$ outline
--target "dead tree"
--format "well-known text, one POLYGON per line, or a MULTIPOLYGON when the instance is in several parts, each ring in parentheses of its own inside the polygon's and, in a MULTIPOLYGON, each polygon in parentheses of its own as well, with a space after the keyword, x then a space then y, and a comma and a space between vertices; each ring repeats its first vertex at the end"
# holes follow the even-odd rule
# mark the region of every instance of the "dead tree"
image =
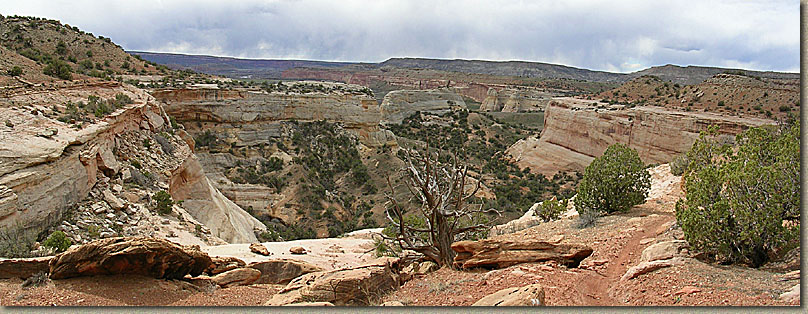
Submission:
POLYGON ((414 149, 403 149, 406 166, 402 169, 404 182, 411 197, 408 203, 417 204, 416 208, 404 208, 394 195, 394 188, 388 176, 387 181, 390 192, 386 195, 390 204, 386 211, 387 217, 395 228, 397 236, 387 239, 392 240, 405 250, 411 250, 422 254, 439 265, 451 265, 456 253, 451 248, 451 244, 472 232, 491 229, 484 215, 490 212, 500 215, 495 209, 483 209, 482 204, 468 204, 467 201, 475 195, 480 187, 480 179, 469 183, 468 166, 459 162, 456 153, 451 165, 438 162, 438 153, 432 154, 427 143, 426 151, 422 153, 414 149))

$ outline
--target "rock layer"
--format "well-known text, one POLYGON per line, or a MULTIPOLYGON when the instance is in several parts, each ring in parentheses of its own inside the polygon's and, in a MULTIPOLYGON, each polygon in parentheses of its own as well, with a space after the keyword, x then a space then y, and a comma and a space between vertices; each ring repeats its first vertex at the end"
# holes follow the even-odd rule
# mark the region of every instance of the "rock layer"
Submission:
POLYGON ((466 105, 461 96, 456 93, 453 89, 442 88, 431 90, 406 90, 392 91, 385 96, 381 104, 381 123, 388 123, 399 124, 406 118, 419 111, 435 113, 439 114, 449 112, 457 108, 465 109, 466 105))
POLYGON ((494 88, 490 88, 487 93, 486 97, 481 104, 480 111, 497 112, 515 112, 538 111, 543 111, 551 99, 552 94, 530 90, 505 89, 499 90, 494 88))
POLYGON ((719 132, 726 135, 736 135, 749 127, 775 123, 774 121, 754 118, 741 118, 709 113, 702 113, 678 111, 659 107, 643 106, 627 109, 598 109, 593 102, 567 98, 556 98, 548 105, 544 115, 545 120, 541 135, 538 139, 534 137, 518 141, 507 150, 506 154, 522 168, 528 167, 533 172, 551 176, 560 171, 583 171, 592 160, 603 153, 607 147, 615 143, 621 143, 637 150, 641 159, 646 163, 666 163, 689 149, 698 137, 700 132, 712 125, 720 126, 719 132))

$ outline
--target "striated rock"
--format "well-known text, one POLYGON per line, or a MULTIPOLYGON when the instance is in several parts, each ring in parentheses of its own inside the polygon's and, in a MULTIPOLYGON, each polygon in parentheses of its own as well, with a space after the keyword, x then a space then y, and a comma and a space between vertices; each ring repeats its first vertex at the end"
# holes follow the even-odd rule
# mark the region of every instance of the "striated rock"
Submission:
POLYGON ((15 278, 25 279, 41 272, 49 272, 49 262, 53 259, 52 255, 47 257, 25 258, 4 259, 0 259, 0 279, 15 278))
POLYGON ((652 261, 670 259, 676 257, 683 257, 688 256, 683 251, 687 249, 689 246, 687 242, 682 240, 673 240, 671 241, 666 241, 654 244, 643 250, 641 257, 641 261, 649 262, 652 261))
POLYGON ((559 171, 582 171, 596 157, 601 155, 610 144, 621 143, 637 150, 644 163, 666 163, 682 153, 688 151, 697 138, 700 132, 706 130, 712 124, 720 127, 719 131, 729 137, 739 133, 751 126, 757 126, 774 123, 774 121, 754 118, 742 118, 702 112, 685 112, 650 106, 640 106, 623 110, 594 109, 595 102, 568 98, 555 98, 547 107, 545 114, 545 122, 540 137, 532 137, 518 141, 507 150, 506 154, 522 168, 528 167, 534 172, 550 177, 559 171))
POLYGON ((124 209, 125 205, 122 200, 121 200, 116 196, 109 190, 104 190, 102 193, 104 199, 110 207, 114 210, 119 210, 124 209))
POLYGON ((684 258, 679 257, 675 257, 675 258, 663 260, 657 260, 649 262, 645 261, 640 263, 639 264, 628 269, 625 274, 621 278, 621 280, 629 280, 634 278, 640 275, 644 274, 663 268, 674 266, 682 265, 684 262, 684 258))
POLYGON ((3 185, 0 185, 0 218, 7 216, 19 210, 20 208, 17 194, 7 187, 3 185))
POLYGON ((430 90, 402 90, 392 91, 386 94, 381 104, 381 122, 385 123, 400 124, 406 118, 418 111, 440 114, 449 112, 456 108, 466 109, 466 105, 461 96, 456 93, 453 89, 441 88, 430 90))
POLYGON ((214 275, 228 271, 233 269, 245 267, 246 263, 242 260, 234 257, 220 257, 216 256, 211 258, 212 262, 210 266, 206 271, 208 274, 214 275))
POLYGON ((292 247, 289 249, 290 253, 295 254, 306 254, 307 252, 305 248, 298 246, 294 246, 296 247, 292 247))
POLYGON ((223 288, 231 287, 233 286, 248 285, 253 283, 261 277, 261 271, 251 268, 238 268, 236 269, 230 270, 216 275, 210 278, 216 284, 223 288))
POLYGON ((328 302, 338 305, 367 305, 371 299, 398 287, 396 275, 392 271, 389 263, 366 265, 352 268, 310 273, 294 279, 283 289, 264 305, 275 306, 303 302, 328 302))
POLYGON ((140 237, 118 237, 98 240, 70 249, 51 260, 49 266, 51 279, 60 279, 83 276, 129 274, 135 274, 158 278, 179 279, 186 275, 197 276, 210 266, 212 262, 211 258, 196 247, 184 247, 163 239, 140 237))
POLYGON ((453 243, 451 247, 457 254, 454 260, 454 266, 463 268, 486 267, 504 268, 516 264, 551 260, 574 267, 593 252, 592 248, 584 245, 576 244, 553 243, 545 241, 530 240, 526 241, 518 241, 486 239, 478 241, 461 241, 453 243))
POLYGON ((261 277, 254 283, 263 284, 286 284, 296 278, 309 273, 324 271, 324 269, 318 266, 302 261, 287 259, 277 259, 252 263, 246 267, 257 269, 257 270, 261 271, 261 277))
POLYGON ((251 243, 249 246, 250 251, 256 254, 267 256, 271 255, 271 254, 268 250, 263 244, 259 243, 251 243))
POLYGON ((529 286, 509 288, 500 290, 477 301, 471 306, 542 306, 546 305, 545 300, 545 295, 543 287, 539 284, 527 285, 529 286))

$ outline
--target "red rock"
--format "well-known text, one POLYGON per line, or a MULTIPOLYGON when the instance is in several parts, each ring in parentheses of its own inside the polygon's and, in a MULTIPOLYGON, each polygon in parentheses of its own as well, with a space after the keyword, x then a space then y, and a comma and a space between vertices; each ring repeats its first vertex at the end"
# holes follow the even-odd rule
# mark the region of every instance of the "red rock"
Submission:
POLYGON ((674 293, 674 295, 683 295, 695 293, 703 291, 702 290, 696 287, 692 286, 686 286, 674 293))

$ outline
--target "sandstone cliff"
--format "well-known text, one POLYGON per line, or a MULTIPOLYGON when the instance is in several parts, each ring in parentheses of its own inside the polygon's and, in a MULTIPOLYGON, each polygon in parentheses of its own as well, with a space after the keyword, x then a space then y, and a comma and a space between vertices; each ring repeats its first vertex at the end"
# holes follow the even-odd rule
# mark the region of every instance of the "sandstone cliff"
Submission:
POLYGON ((418 111, 437 113, 445 113, 457 108, 465 109, 466 105, 462 98, 452 89, 444 89, 424 90, 406 90, 394 91, 387 94, 382 102, 381 107, 382 123, 390 123, 399 124, 406 118, 418 111))
POLYGON ((515 112, 538 111, 543 111, 551 99, 552 94, 544 92, 540 92, 532 90, 512 89, 505 89, 499 90, 490 88, 480 107, 480 111, 497 112, 515 112))
MULTIPOLYGON (((190 214, 204 224, 214 225, 214 233, 229 241, 254 241, 253 227, 261 229, 263 225, 234 204, 220 201, 216 191, 205 179, 203 184, 177 181, 178 174, 206 178, 202 169, 186 166, 195 161, 191 149, 182 139, 174 135, 164 111, 158 102, 140 89, 111 82, 87 84, 69 81, 62 86, 46 89, 30 89, 7 95, 0 107, 0 119, 7 121, 0 129, 0 188, 0 226, 18 225, 23 228, 39 230, 50 227, 68 210, 89 196, 92 189, 101 181, 106 187, 110 181, 120 181, 127 176, 135 163, 151 176, 159 188, 171 180, 175 191, 204 191, 208 193, 172 193, 175 201, 188 201, 190 214), (72 106, 96 96, 102 99, 113 99, 119 95, 129 97, 133 102, 104 116, 88 119, 75 114, 64 122, 57 120, 77 108, 72 106), (192 206, 201 202, 206 206, 192 206), (221 216, 232 217, 224 221, 221 216)), ((120 199, 111 195, 110 203, 120 203, 120 199)))
POLYGON ((699 133, 711 125, 718 125, 721 133, 731 135, 737 134, 749 127, 775 123, 774 121, 754 118, 742 118, 709 113, 685 112, 650 106, 642 106, 629 109, 616 109, 598 108, 595 102, 566 98, 556 98, 546 108, 544 127, 539 138, 533 137, 519 141, 505 152, 522 168, 528 167, 534 172, 550 176, 560 171, 582 171, 596 157, 602 154, 610 144, 623 143, 637 150, 642 160, 647 163, 665 163, 689 149, 698 137, 699 133))

